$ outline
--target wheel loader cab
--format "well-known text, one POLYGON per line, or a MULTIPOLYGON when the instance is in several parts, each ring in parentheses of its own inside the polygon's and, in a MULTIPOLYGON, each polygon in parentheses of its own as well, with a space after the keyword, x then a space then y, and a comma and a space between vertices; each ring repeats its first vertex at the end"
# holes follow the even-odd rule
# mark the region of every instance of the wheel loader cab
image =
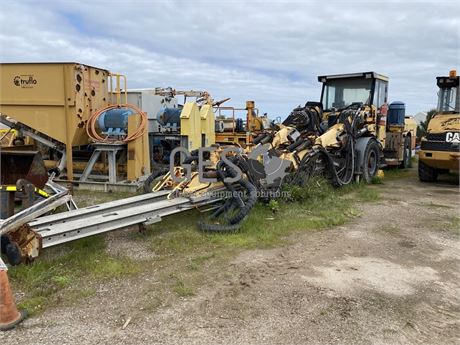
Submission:
POLYGON ((339 111, 354 103, 362 103, 368 105, 374 105, 377 109, 387 102, 388 94, 388 78, 375 72, 358 73, 334 75, 319 76, 318 81, 322 83, 321 101, 325 113, 329 113, 334 110, 339 111))
POLYGON ((451 76, 447 77, 437 77, 437 84, 439 88, 438 97, 438 102, 437 111, 442 114, 444 113, 451 114, 460 112, 460 96, 458 88, 459 88, 459 77, 451 73, 451 76))
POLYGON ((358 73, 319 76, 318 81, 322 83, 321 103, 323 108, 322 128, 331 128, 337 125, 343 114, 347 114, 348 107, 354 104, 361 104, 367 106, 359 110, 361 124, 359 128, 360 136, 356 141, 355 145, 357 168, 368 182, 375 175, 376 169, 369 169, 369 166, 373 166, 373 161, 377 161, 379 167, 391 165, 396 166, 409 167, 412 151, 415 146, 415 122, 405 115, 405 104, 401 102, 394 102, 388 106, 388 77, 371 71, 358 73), (368 153, 374 150, 375 159, 368 153))

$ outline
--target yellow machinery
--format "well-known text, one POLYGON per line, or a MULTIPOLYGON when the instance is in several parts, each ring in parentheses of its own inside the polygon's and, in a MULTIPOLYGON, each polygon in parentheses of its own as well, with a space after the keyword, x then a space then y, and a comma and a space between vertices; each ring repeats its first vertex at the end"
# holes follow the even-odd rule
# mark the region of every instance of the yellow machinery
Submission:
MULTIPOLYGON (((164 111, 159 117, 160 122, 167 128, 171 128, 172 124, 176 126, 180 132, 182 139, 181 145, 191 151, 195 150, 201 147, 207 147, 215 144, 215 124, 214 126, 215 117, 213 109, 213 101, 210 95, 207 91, 195 91, 191 90, 187 91, 177 90, 170 88, 156 88, 155 94, 169 98, 179 96, 184 96, 184 105, 175 112, 179 116, 174 117, 174 111, 167 121, 168 113, 164 111), (187 101, 188 98, 194 98, 196 101, 187 101)), ((166 132, 169 133, 168 129, 166 132)))
POLYGON ((307 102, 305 106, 296 108, 291 113, 281 124, 263 130, 255 137, 251 146, 225 154, 227 147, 219 146, 210 155, 206 169, 201 177, 199 157, 193 157, 165 175, 153 186, 153 190, 158 192, 164 189, 172 190, 170 196, 192 195, 196 197, 208 195, 215 188, 227 188, 229 193, 226 200, 211 216, 211 222, 200 221, 199 226, 202 230, 212 232, 224 232, 237 230, 242 221, 248 214, 258 198, 269 198, 278 196, 282 183, 305 185, 312 176, 319 174, 324 176, 335 186, 342 186, 361 179, 369 183, 376 176, 380 167, 393 164, 406 166, 410 163, 415 127, 413 121, 405 116, 405 104, 396 101, 387 106, 388 78, 374 72, 359 73, 318 77, 323 84, 321 102, 307 102), (214 178, 213 182, 202 181, 202 177, 214 178), (224 181, 226 178, 235 179, 232 183, 224 181), (187 170, 192 173, 187 178, 187 170))
POLYGON ((369 106, 369 110, 364 119, 370 133, 379 143, 381 150, 379 157, 383 165, 408 167, 411 161, 412 153, 415 148, 416 123, 413 118, 405 115, 405 105, 401 102, 393 102, 388 105, 388 77, 374 72, 321 76, 317 79, 323 83, 321 103, 324 114, 322 120, 327 120, 329 125, 336 121, 338 112, 351 104, 359 102, 369 106))
POLYGON ((432 182, 436 180, 439 173, 445 173, 451 170, 459 172, 460 152, 460 110, 459 77, 455 70, 451 70, 448 76, 443 76, 437 77, 437 84, 439 88, 437 112, 428 123, 426 136, 422 138, 419 154, 419 165, 418 169, 419 179, 424 182, 432 182))
POLYGON ((12 63, 10 64, 1 64, 0 95, 0 112, 62 144, 67 160, 66 166, 68 179, 73 179, 72 152, 72 146, 86 145, 90 142, 85 129, 86 121, 91 113, 97 109, 107 105, 109 100, 108 85, 109 71, 75 63, 30 63, 22 64, 12 63))
POLYGON ((216 117, 216 142, 222 144, 236 144, 240 146, 245 147, 252 144, 254 136, 261 132, 261 131, 270 127, 270 122, 266 115, 260 116, 256 107, 254 101, 246 101, 246 108, 222 107, 217 108, 218 114, 216 117), (246 121, 240 118, 236 118, 237 113, 241 111, 246 111, 246 121), (227 117, 222 113, 231 112, 231 116, 227 117))
MULTIPOLYGON (((347 75, 318 77, 323 84, 321 102, 307 102, 305 106, 297 108, 281 123, 262 130, 250 146, 243 148, 233 145, 214 145, 205 159, 203 152, 187 155, 180 165, 171 163, 170 170, 158 176, 148 194, 129 198, 65 214, 47 216, 28 223, 29 228, 20 228, 27 222, 19 216, 0 225, 0 235, 5 235, 16 248, 17 257, 34 258, 40 247, 31 251, 14 236, 22 229, 45 247, 50 246, 136 224, 150 224, 160 221, 163 217, 189 209, 212 204, 210 220, 201 219, 198 225, 201 230, 211 232, 227 232, 237 230, 259 198, 267 199, 279 196, 283 182, 303 186, 315 175, 321 174, 336 186, 343 186, 360 179, 370 182, 387 160, 395 159, 399 162, 404 161, 401 146, 412 133, 406 129, 403 103, 395 103, 387 112, 387 78, 372 72, 347 75), (388 137, 400 135, 399 146, 388 145, 388 137), (215 208, 214 204, 221 201, 221 205, 215 208)), ((188 134, 193 128, 196 134, 202 134, 197 129, 197 114, 208 113, 212 102, 208 101, 200 107, 186 102, 180 114, 181 120, 189 121, 180 124, 188 134)), ((51 198, 29 211, 42 214, 50 209, 51 198)), ((164 114, 163 123, 178 123, 165 118, 177 118, 178 112, 164 114)), ((187 143, 193 148, 199 140, 198 136, 188 138, 187 143)), ((200 121, 205 120, 202 115, 200 121)))
MULTIPOLYGON (((17 131, 12 129, 7 128, 5 129, 0 129, 0 146, 3 147, 13 146, 15 142, 17 143, 19 142, 15 139, 18 139, 18 133, 17 131)), ((22 139, 19 139, 21 144, 23 144, 23 143, 22 139)))
MULTIPOLYGON (((154 102, 154 107, 143 104, 141 108, 128 103, 128 93, 125 76, 111 73, 107 70, 77 63, 12 63, 0 65, 0 121, 13 129, 22 136, 32 138, 41 149, 46 148, 45 159, 48 168, 59 168, 55 171, 63 171, 68 181, 87 181, 91 176, 95 178, 104 177, 107 172, 109 183, 118 183, 120 174, 130 181, 149 174, 152 168, 151 143, 155 138, 165 136, 178 138, 174 145, 181 145, 191 150, 214 143, 214 115, 211 103, 186 102, 180 109, 180 118, 174 131, 164 131, 150 128, 151 122, 157 115, 158 108, 167 106, 163 96, 141 92, 145 96, 144 103, 154 102), (76 179, 74 172, 75 168, 79 174, 76 179)), ((195 96, 204 96, 203 92, 197 92, 195 96)))

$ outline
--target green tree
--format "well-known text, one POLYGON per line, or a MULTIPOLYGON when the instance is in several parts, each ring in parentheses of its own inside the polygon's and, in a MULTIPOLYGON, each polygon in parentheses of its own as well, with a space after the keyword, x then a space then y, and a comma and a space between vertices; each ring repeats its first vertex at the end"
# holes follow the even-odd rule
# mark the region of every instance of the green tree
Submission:
POLYGON ((428 111, 427 114, 425 121, 420 122, 420 123, 417 127, 417 132, 416 134, 418 139, 426 135, 429 122, 433 116, 437 113, 437 110, 436 109, 432 109, 428 111))

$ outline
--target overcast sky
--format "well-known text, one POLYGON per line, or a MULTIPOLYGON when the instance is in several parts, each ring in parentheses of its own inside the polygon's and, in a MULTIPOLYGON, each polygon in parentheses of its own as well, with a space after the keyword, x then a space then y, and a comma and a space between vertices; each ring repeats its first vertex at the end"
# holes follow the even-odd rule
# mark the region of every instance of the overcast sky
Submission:
POLYGON ((446 75, 451 68, 460 68, 460 1, 297 1, 293 2, 275 1, 118 1, 77 0, 73 1, 3 0, 0 15, 0 61, 5 62, 22 62, 73 61, 96 66, 127 75, 129 87, 140 88, 171 86, 177 89, 208 90, 215 100, 231 97, 227 105, 244 106, 245 100, 255 100, 259 109, 273 117, 284 117, 296 106, 310 100, 320 100, 320 87, 316 75, 375 70, 390 77, 390 101, 399 100, 404 101, 410 114, 427 110, 436 105, 436 75, 446 75))

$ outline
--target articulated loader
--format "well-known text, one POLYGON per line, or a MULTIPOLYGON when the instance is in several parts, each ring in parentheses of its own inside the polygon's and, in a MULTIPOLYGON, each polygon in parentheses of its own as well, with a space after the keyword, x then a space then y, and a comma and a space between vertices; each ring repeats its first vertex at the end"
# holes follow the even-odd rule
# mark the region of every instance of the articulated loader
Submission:
POLYGON ((425 182, 433 182, 437 180, 438 174, 453 171, 459 171, 460 151, 460 112, 459 77, 455 70, 451 70, 448 76, 443 76, 437 77, 437 84, 439 88, 437 112, 428 123, 426 136, 421 139, 421 148, 419 152, 419 160, 418 173, 420 181, 425 182))

